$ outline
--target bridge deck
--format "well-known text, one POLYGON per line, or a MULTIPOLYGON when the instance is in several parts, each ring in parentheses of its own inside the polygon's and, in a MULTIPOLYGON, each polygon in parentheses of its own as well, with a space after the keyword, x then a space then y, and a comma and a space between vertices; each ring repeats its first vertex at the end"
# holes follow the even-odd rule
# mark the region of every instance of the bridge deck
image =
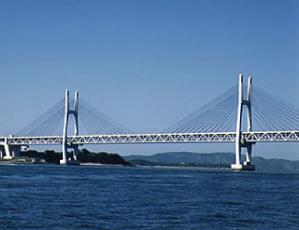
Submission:
MULTIPOLYGON (((88 135, 68 136, 68 144, 131 144, 154 143, 231 143, 235 141, 236 136, 236 132, 220 132, 218 133, 172 133, 150 134, 126 134, 104 135, 88 135)), ((259 131, 257 132, 242 132, 241 139, 245 142, 299 142, 299 131, 259 131)), ((62 136, 41 136, 25 137, 12 136, 8 137, 0 137, 0 142, 5 142, 5 139, 9 145, 54 145, 62 143, 62 136)))

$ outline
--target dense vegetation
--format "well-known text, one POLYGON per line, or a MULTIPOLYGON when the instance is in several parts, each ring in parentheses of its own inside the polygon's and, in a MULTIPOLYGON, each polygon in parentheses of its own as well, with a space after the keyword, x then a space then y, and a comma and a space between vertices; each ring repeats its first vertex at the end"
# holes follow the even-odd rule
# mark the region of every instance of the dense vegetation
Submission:
MULTIPOLYGON (((86 149, 82 149, 77 155, 77 160, 83 163, 92 163, 109 164, 126 165, 130 165, 130 163, 122 158, 120 155, 103 152, 95 153, 96 152, 91 152, 86 149)), ((48 163, 54 163, 58 164, 61 158, 61 153, 58 153, 52 150, 47 150, 43 152, 41 152, 33 150, 27 150, 29 151, 21 152, 20 156, 29 157, 39 159, 43 159, 48 163)), ((67 156, 68 158, 72 158, 72 153, 68 153, 67 156)))
POLYGON ((111 153, 102 152, 96 153, 90 152, 86 149, 83 149, 78 153, 77 157, 80 162, 85 163, 92 163, 111 164, 130 165, 130 163, 122 158, 120 155, 111 153))

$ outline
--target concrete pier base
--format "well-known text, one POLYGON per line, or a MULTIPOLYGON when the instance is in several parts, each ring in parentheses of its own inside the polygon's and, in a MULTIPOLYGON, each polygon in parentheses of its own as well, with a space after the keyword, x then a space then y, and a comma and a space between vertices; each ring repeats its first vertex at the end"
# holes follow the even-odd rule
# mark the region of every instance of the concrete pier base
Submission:
POLYGON ((61 159, 60 162, 61 165, 66 165, 67 163, 67 161, 63 159, 61 159))
POLYGON ((9 156, 11 155, 8 156, 4 156, 3 159, 6 160, 12 160, 13 158, 13 156, 9 156))
POLYGON ((60 162, 61 165, 80 165, 80 162, 76 160, 65 160, 61 159, 60 162))
POLYGON ((231 168, 232 170, 241 171, 242 169, 242 165, 240 164, 231 164, 231 168))
POLYGON ((251 164, 247 162, 244 162, 243 166, 242 164, 233 164, 231 165, 231 169, 235 171, 244 171, 242 170, 249 171, 254 171, 255 169, 255 165, 251 164))
POLYGON ((243 170, 251 171, 255 171, 255 165, 250 162, 246 161, 245 161, 243 165, 243 170))

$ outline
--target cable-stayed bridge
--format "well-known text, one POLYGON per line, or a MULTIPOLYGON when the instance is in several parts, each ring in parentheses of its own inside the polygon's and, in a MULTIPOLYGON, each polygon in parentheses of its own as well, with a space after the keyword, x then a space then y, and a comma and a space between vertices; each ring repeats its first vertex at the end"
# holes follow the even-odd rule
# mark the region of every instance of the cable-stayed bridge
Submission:
POLYGON ((37 145, 62 145, 62 164, 68 164, 67 154, 68 148, 73 150, 73 160, 76 160, 76 154, 80 145, 87 144, 133 144, 156 143, 235 143, 235 163, 231 165, 233 169, 254 169, 251 158, 253 144, 260 142, 299 142, 299 109, 290 105, 259 88, 252 86, 252 77, 248 77, 247 86, 243 85, 243 77, 240 73, 238 84, 167 129, 156 133, 135 133, 124 127, 97 110, 83 100, 79 100, 79 92, 75 93, 74 99, 70 100, 68 90, 66 90, 65 98, 59 102, 23 129, 14 135, 0 138, 1 156, 8 159, 16 155, 22 146, 37 145), (246 148, 246 162, 241 162, 241 149, 246 148))

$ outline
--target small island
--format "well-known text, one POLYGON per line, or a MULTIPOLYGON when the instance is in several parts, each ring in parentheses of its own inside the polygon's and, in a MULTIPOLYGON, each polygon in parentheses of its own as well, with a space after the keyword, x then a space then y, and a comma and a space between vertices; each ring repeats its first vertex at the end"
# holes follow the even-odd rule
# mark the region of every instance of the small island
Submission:
MULTIPOLYGON (((61 157, 61 152, 57 152, 53 150, 40 151, 32 150, 25 151, 21 151, 19 155, 15 157, 11 160, 0 160, 3 162, 9 163, 40 164, 59 164, 61 157)), ((114 153, 100 152, 92 152, 84 148, 80 150, 77 154, 77 159, 80 163, 87 164, 100 164, 115 165, 130 166, 132 165, 118 154, 114 153)), ((68 152, 67 157, 71 159, 74 153, 68 152)))

